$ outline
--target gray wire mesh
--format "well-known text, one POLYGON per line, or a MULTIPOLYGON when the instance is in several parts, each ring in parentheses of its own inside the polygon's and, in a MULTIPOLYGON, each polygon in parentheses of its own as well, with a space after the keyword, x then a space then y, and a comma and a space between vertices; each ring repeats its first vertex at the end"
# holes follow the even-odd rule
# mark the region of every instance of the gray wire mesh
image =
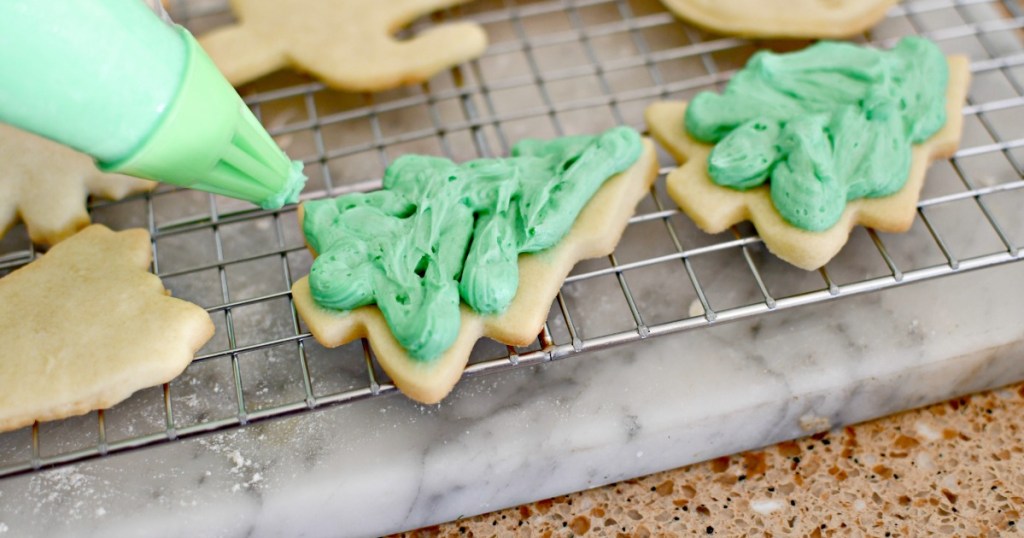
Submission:
MULTIPOLYGON (((1024 197, 1024 16, 1014 0, 917 0, 898 5, 863 41, 887 45, 904 35, 920 33, 936 41, 945 51, 971 55, 974 80, 965 114, 965 141, 952 159, 933 164, 918 210, 919 216, 911 232, 893 236, 858 227, 840 256, 816 273, 797 270, 767 254, 754 229, 745 223, 717 236, 699 232, 657 186, 640 205, 614 255, 578 264, 553 303, 548 322, 533 345, 516 349, 485 340, 478 343, 464 375, 472 376, 575 356, 596 349, 1020 260, 1024 221, 1019 215, 1024 197)), ((793 48, 795 44, 717 37, 677 21, 655 0, 481 0, 413 25, 412 32, 457 17, 483 23, 493 42, 484 56, 420 85, 371 95, 339 93, 292 72, 276 73, 242 89, 247 102, 290 156, 304 160, 310 180, 304 200, 377 188, 388 161, 405 152, 440 154, 459 160, 503 155, 517 139, 591 132, 622 123, 643 129, 642 109, 654 99, 686 99, 702 90, 719 88, 758 47, 793 48)), ((153 235, 154 271, 176 295, 204 306, 216 320, 217 332, 182 376, 165 386, 144 390, 114 408, 0 435, 0 477, 390 394, 397 391, 377 365, 365 341, 326 351, 311 338, 294 309, 288 288, 311 266, 292 208, 265 212, 225 198, 165 186, 152 193, 116 202, 93 202, 92 219, 119 228, 142 226, 153 235)), ((171 2, 171 15, 198 33, 232 20, 225 6, 215 1, 171 2)), ((0 276, 37 257, 22 228, 16 228, 0 242, 0 276)), ((662 154, 663 174, 675 164, 662 154)))

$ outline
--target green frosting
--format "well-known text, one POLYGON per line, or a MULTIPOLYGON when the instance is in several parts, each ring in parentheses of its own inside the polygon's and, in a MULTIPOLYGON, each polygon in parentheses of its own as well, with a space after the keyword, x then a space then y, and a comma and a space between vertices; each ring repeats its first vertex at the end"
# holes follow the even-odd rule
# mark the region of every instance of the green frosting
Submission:
POLYGON ((280 208, 285 204, 290 204, 298 202, 299 197, 307 179, 303 171, 305 167, 301 161, 291 161, 288 176, 283 185, 278 191, 257 204, 264 209, 276 209, 280 208))
POLYGON ((948 66, 941 50, 929 40, 907 36, 888 52, 843 43, 823 41, 796 53, 780 54, 763 51, 753 55, 747 66, 734 77, 721 95, 702 91, 688 107, 684 124, 690 135, 703 142, 716 144, 708 159, 708 174, 716 184, 746 191, 769 181, 772 202, 784 220, 807 231, 827 230, 839 220, 848 200, 891 195, 903 186, 909 175, 912 145, 925 141, 944 125, 948 66))
POLYGON ((621 126, 597 136, 564 137, 550 141, 524 140, 514 146, 511 158, 477 160, 458 165, 444 158, 403 155, 388 168, 383 179, 383 190, 305 203, 304 232, 309 245, 319 254, 311 268, 309 282, 314 300, 323 307, 344 311, 376 303, 395 337, 414 359, 435 359, 453 344, 461 327, 460 299, 477 312, 488 314, 504 312, 514 297, 519 283, 518 254, 536 252, 555 246, 569 230, 583 207, 607 179, 633 165, 643 149, 638 132, 621 126))

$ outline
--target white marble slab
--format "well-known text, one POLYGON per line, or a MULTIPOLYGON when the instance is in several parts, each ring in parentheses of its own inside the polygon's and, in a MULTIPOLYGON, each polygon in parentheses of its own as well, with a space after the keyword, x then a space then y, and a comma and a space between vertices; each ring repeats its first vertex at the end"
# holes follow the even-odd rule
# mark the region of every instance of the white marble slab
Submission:
POLYGON ((1011 265, 784 312, 757 319, 663 337, 578 358, 467 380, 440 407, 424 408, 397 396, 259 424, 232 432, 178 442, 0 482, 0 528, 14 536, 161 536, 366 536, 412 528, 600 485, 827 429, 1024 378, 1024 327, 1019 298, 1024 290, 1024 265, 1011 265))

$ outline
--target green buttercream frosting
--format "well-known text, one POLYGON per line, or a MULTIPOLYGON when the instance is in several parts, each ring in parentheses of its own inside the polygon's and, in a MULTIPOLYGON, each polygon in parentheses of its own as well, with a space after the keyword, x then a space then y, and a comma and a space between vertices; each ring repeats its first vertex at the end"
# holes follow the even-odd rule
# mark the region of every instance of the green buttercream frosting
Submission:
POLYGON ((692 137, 715 145, 708 160, 708 174, 716 184, 745 191, 768 182, 774 207, 787 222, 809 231, 827 230, 839 220, 849 200, 891 195, 903 187, 909 175, 912 145, 925 141, 944 125, 948 65, 937 45, 923 38, 906 37, 893 50, 883 51, 840 42, 820 42, 799 52, 780 54, 763 51, 754 55, 746 67, 736 74, 721 95, 704 91, 696 96, 687 109, 684 126, 692 137))
POLYGON ((583 207, 607 179, 633 165, 643 148, 637 131, 620 126, 597 136, 565 137, 549 141, 523 140, 514 146, 511 158, 475 160, 459 165, 443 158, 403 155, 388 168, 383 179, 383 190, 304 203, 304 232, 309 245, 319 254, 311 268, 309 282, 314 301, 326 308, 345 311, 376 303, 395 337, 413 359, 428 360, 438 357, 454 343, 461 325, 460 300, 481 314, 503 313, 514 297, 519 284, 518 255, 550 249, 566 235, 583 207))

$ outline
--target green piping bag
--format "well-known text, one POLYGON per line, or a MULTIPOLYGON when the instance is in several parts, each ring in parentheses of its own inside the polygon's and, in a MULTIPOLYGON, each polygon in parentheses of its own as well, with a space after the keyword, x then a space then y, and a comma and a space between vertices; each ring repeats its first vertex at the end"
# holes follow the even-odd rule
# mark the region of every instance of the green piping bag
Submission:
POLYGON ((301 164, 288 159, 186 29, 166 23, 139 0, 0 0, 0 120, 59 142, 93 156, 101 169, 160 181, 249 201, 269 210, 296 201, 305 181, 301 164))

